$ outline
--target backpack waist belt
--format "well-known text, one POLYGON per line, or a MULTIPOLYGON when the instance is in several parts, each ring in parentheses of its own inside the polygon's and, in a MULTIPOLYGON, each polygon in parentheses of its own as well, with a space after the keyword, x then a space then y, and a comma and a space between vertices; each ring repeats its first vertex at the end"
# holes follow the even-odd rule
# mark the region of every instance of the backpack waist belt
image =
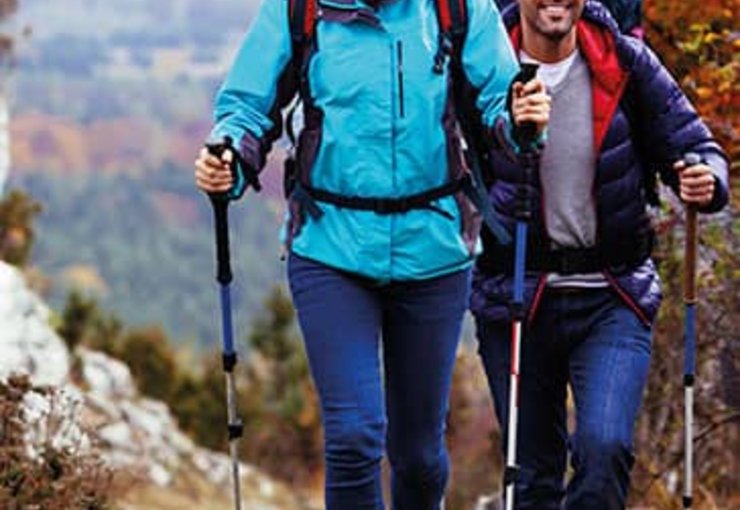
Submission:
POLYGON ((450 213, 432 205, 434 201, 454 194, 467 188, 470 176, 466 176, 457 180, 452 181, 440 186, 416 194, 395 198, 347 196, 310 186, 299 182, 295 183, 294 197, 315 217, 320 217, 322 213, 313 202, 324 202, 343 208, 370 211, 383 215, 404 213, 416 209, 431 209, 447 217, 452 217, 450 213))
POLYGON ((532 260, 532 269, 565 275, 579 273, 589 273, 598 272, 603 269, 605 264, 601 255, 595 248, 586 248, 576 249, 570 248, 566 249, 553 250, 545 252, 542 257, 538 257, 532 260))

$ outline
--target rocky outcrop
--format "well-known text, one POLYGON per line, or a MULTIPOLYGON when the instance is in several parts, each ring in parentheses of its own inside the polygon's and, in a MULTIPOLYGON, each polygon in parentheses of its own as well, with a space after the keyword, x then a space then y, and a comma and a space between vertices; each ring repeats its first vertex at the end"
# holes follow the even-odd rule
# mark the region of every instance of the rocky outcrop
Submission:
MULTIPOLYGON (((0 382, 13 373, 27 373, 38 390, 27 391, 23 399, 23 416, 28 454, 32 457, 39 454, 46 445, 72 452, 86 453, 95 450, 115 472, 125 473, 130 478, 161 489, 177 486, 184 479, 197 479, 225 498, 231 492, 231 462, 227 456, 199 447, 178 429, 176 422, 165 403, 139 396, 129 369, 125 364, 102 353, 81 348, 77 350, 82 380, 75 385, 69 380, 70 356, 65 344, 49 326, 50 312, 40 299, 27 288, 21 274, 15 269, 0 262, 0 382)), ((307 508, 292 492, 261 473, 254 467, 242 463, 244 509, 287 510, 307 508)), ((155 510, 149 503, 138 505, 128 502, 123 508, 155 510)), ((200 508, 189 503, 188 508, 200 508)))
POLYGON ((15 268, 0 262, 0 353, 0 379, 5 379, 12 373, 22 373, 30 375, 35 384, 59 386, 67 382, 70 365, 70 356, 65 344, 49 326, 50 310, 33 292, 28 289, 22 276, 15 268))

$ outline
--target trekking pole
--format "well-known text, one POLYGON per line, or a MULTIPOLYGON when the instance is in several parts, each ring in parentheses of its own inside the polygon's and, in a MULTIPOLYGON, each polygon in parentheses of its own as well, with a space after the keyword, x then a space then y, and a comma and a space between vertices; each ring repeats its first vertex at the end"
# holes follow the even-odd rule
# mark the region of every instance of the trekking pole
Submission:
MULTIPOLYGON (((696 206, 692 204, 686 204, 686 221, 683 294, 685 310, 684 331, 685 345, 683 386, 684 384, 684 415, 685 419, 684 436, 685 443, 684 456, 684 483, 683 508, 691 510, 693 502, 693 417, 695 370, 696 331, 696 280, 698 236, 697 231, 697 215, 696 206)), ((700 163, 701 159, 696 153, 688 153, 683 158, 685 165, 689 167, 700 163)))
MULTIPOLYGON (((228 193, 209 193, 209 198, 213 207, 216 242, 217 274, 217 280, 220 286, 220 297, 223 351, 222 358, 226 381, 227 409, 229 449, 232 462, 232 470, 235 510, 241 510, 241 498, 238 447, 238 442, 243 434, 243 425, 237 414, 236 391, 234 368, 237 363, 237 354, 234 348, 231 297, 231 283, 233 278, 230 260, 228 213, 229 198, 228 193)), ((226 150, 231 150, 233 155, 232 141, 228 137, 222 142, 205 144, 209 153, 220 158, 226 150)), ((235 159, 231 166, 234 174, 235 159)))
MULTIPOLYGON (((506 466, 504 474, 504 481, 506 493, 505 500, 506 510, 514 510, 514 492, 519 470, 516 462, 519 401, 519 378, 522 337, 522 327, 524 319, 524 278, 526 267, 527 228, 532 213, 530 203, 531 198, 529 188, 535 165, 535 152, 531 146, 536 134, 536 125, 527 123, 518 128, 518 142, 522 151, 523 170, 522 183, 518 191, 518 204, 516 213, 515 252, 513 298, 511 304, 512 327, 509 400, 508 407, 508 429, 506 466)), ((535 77, 537 65, 531 64, 522 64, 521 70, 515 81, 527 82, 535 77)))

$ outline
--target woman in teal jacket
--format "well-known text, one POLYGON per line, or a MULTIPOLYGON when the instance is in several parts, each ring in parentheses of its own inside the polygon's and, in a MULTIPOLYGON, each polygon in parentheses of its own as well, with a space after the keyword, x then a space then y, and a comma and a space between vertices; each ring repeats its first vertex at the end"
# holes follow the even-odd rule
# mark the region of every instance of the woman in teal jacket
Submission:
MULTIPOLYGON (((196 183, 203 191, 240 195, 245 181, 232 178, 226 163, 236 157, 244 171, 260 172, 273 141, 281 131, 280 109, 299 92, 304 104, 305 125, 299 139, 284 240, 289 251, 288 276, 320 402, 325 433, 326 505, 328 510, 379 510, 383 508, 379 463, 386 447, 392 468, 392 501, 396 510, 438 510, 449 470, 443 435, 453 363, 468 292, 470 269, 477 251, 480 220, 467 195, 470 172, 463 158, 452 86, 453 68, 457 62, 456 87, 464 80, 467 99, 474 100, 476 120, 488 136, 508 136, 507 91, 518 67, 496 9, 489 0, 467 0, 465 43, 456 50, 443 36, 434 0, 317 0, 314 26, 307 15, 306 38, 298 43, 288 18, 301 5, 287 0, 265 0, 216 99, 213 139, 233 139, 237 155, 227 152, 219 159, 203 150, 196 162, 196 183)), ((544 126, 550 106, 540 81, 514 87, 512 107, 517 124, 528 120, 544 126)))

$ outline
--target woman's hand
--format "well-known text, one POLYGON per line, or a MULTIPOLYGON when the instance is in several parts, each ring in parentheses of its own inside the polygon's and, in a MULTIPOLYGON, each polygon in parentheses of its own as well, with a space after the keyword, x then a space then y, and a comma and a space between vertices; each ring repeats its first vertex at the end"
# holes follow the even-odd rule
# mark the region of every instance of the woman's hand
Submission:
POLYGON ((198 188, 207 193, 224 193, 229 191, 233 184, 233 178, 230 166, 233 159, 233 154, 231 150, 225 150, 220 158, 213 155, 204 147, 195 161, 195 181, 198 188))

